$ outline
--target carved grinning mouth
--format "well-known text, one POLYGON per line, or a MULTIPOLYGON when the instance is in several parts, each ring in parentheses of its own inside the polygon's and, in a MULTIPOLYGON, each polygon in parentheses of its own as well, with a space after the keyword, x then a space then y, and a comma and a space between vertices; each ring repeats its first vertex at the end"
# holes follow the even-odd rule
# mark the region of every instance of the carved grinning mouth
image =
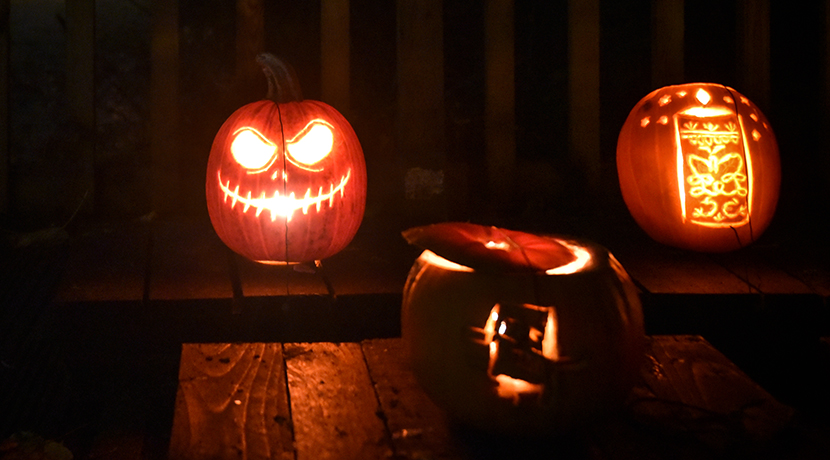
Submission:
POLYGON ((340 180, 338 185, 330 184, 329 191, 325 192, 321 185, 318 190, 316 195, 312 195, 312 191, 309 187, 302 198, 297 198, 295 192, 291 192, 287 195, 280 195, 280 191, 275 191, 273 196, 267 197, 264 191, 257 197, 253 197, 250 190, 246 195, 240 195, 238 184, 231 190, 230 180, 223 182, 220 171, 218 175, 220 189, 224 192, 224 202, 231 200, 230 206, 232 210, 239 202, 244 206, 241 212, 246 213, 250 208, 254 208, 257 218, 264 211, 269 211, 271 221, 275 221, 278 216, 285 217, 289 222, 295 211, 302 210, 303 214, 307 214, 310 207, 314 207, 319 213, 323 202, 327 201, 332 208, 335 197, 338 193, 342 199, 345 187, 349 180, 351 171, 349 170, 340 180))

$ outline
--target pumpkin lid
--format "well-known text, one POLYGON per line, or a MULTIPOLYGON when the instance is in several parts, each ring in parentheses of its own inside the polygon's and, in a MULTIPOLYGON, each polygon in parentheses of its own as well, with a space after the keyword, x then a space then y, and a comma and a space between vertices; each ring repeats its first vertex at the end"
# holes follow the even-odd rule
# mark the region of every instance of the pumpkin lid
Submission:
POLYGON ((490 226, 456 222, 449 222, 411 228, 402 232, 403 237, 411 244, 433 252, 443 258, 478 271, 491 272, 543 272, 569 264, 577 259, 577 255, 569 248, 559 242, 555 238, 490 226))

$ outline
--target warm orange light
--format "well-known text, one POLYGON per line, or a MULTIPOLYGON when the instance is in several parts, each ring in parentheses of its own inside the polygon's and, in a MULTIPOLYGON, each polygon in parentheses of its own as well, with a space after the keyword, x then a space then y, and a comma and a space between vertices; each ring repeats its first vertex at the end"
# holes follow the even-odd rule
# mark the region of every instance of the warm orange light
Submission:
POLYGON ((710 94, 702 88, 697 91, 695 96, 698 101, 705 106, 706 105, 710 102, 711 98, 710 94))
POLYGON ((745 155, 742 149, 742 124, 731 112, 724 115, 689 116, 688 111, 675 116, 675 123, 678 151, 678 183, 682 218, 696 224, 709 227, 736 227, 749 223, 750 206, 747 200, 749 171, 744 160, 745 155))
POLYGON ((231 144, 230 150, 234 158, 242 167, 252 170, 261 170, 268 167, 272 163, 276 153, 277 147, 261 133, 257 130, 250 127, 244 127, 237 130, 234 134, 234 139, 231 144))
POLYGON ((491 241, 487 241, 484 246, 488 248, 488 249, 501 250, 505 250, 505 251, 509 250, 513 248, 514 247, 507 242, 503 241, 499 242, 491 241))
POLYGON ((496 324, 499 318, 499 304, 493 307, 483 329, 484 335, 484 343, 487 344, 492 343, 495 336, 496 324))
POLYGON ((493 368, 499 352, 499 346, 498 342, 494 341, 489 343, 489 351, 490 359, 488 367, 488 373, 497 383, 496 391, 500 398, 509 399, 516 405, 520 402, 521 395, 530 394, 541 394, 544 390, 544 384, 534 384, 521 379, 514 378, 504 374, 500 374, 493 376, 493 368))
POLYGON ((264 210, 269 212, 271 221, 275 221, 278 216, 291 219, 295 211, 302 210, 303 214, 307 214, 310 207, 319 212, 323 203, 328 202, 329 207, 333 206, 334 199, 338 195, 342 198, 344 194, 344 190, 351 176, 351 169, 344 175, 336 185, 329 183, 329 190, 325 192, 321 185, 315 194, 309 187, 302 198, 297 198, 295 193, 291 192, 288 196, 283 195, 277 190, 269 198, 263 191, 258 197, 253 197, 251 190, 244 194, 240 194, 239 185, 231 188, 230 181, 223 182, 220 171, 218 175, 219 186, 224 195, 224 200, 226 204, 230 198, 230 205, 232 209, 240 202, 243 206, 242 212, 246 213, 250 208, 254 208, 257 218, 264 210))
POLYGON ((617 145, 617 170, 623 199, 635 220, 651 237, 662 243, 686 249, 711 252, 724 252, 747 246, 758 239, 770 223, 777 205, 781 179, 779 152, 773 131, 760 109, 734 89, 714 83, 691 83, 657 89, 639 101, 629 114, 620 132, 617 145))
POLYGON ((690 115, 703 118, 707 117, 711 117, 729 115, 734 113, 730 110, 722 108, 706 107, 692 107, 682 112, 684 114, 690 115))
MULTIPOLYGON (((477 342, 488 347, 489 357, 487 375, 498 384, 496 389, 498 394, 501 398, 512 400, 513 404, 518 404, 521 395, 540 395, 545 389, 544 383, 534 383, 496 371, 496 364, 500 358, 500 340, 513 340, 506 336, 508 332, 508 323, 511 319, 500 319, 500 305, 496 304, 491 310, 482 329, 473 328, 483 334, 483 342, 477 342)), ((540 325, 542 330, 532 325, 528 325, 527 337, 529 348, 523 349, 524 353, 554 362, 559 361, 560 357, 556 311, 554 307, 544 307, 528 304, 524 304, 519 307, 524 312, 541 313, 545 315, 544 326, 540 325)), ((522 337, 515 337, 518 341, 522 341, 522 337)), ((508 355, 507 360, 513 359, 508 355)))
POLYGON ((496 389, 499 397, 512 400, 513 404, 518 404, 520 400, 521 395, 526 394, 542 394, 545 386, 541 384, 534 384, 520 379, 516 379, 503 374, 499 374, 494 378, 498 385, 496 389))
POLYGON ((315 119, 310 122, 293 138, 286 142, 286 148, 289 155, 288 160, 300 167, 309 167, 314 165, 327 156, 332 151, 334 138, 332 126, 323 120, 315 119))
POLYGON ((546 358, 553 361, 559 360, 558 328, 555 308, 549 308, 544 334, 542 338, 542 355, 546 358))
POLYGON ((546 270, 545 274, 552 275, 559 275, 576 273, 584 269, 589 266, 592 260, 591 253, 585 247, 562 240, 557 239, 556 241, 568 248, 577 258, 568 264, 546 270))
MULTIPOLYGON (((569 249, 576 257, 573 261, 567 264, 545 270, 545 274, 550 275, 562 275, 576 273, 585 269, 591 265, 592 259, 591 253, 584 247, 565 240, 556 238, 554 240, 569 249)), ((474 272, 474 269, 448 260, 426 249, 419 258, 424 262, 435 265, 452 271, 469 272, 474 272)), ((509 250, 514 247, 507 242, 503 242, 488 241, 484 244, 488 249, 497 250, 509 250)))
POLYGON ((419 258, 423 263, 434 265, 451 271, 468 272, 474 272, 472 268, 464 266, 448 260, 428 250, 422 252, 419 258))

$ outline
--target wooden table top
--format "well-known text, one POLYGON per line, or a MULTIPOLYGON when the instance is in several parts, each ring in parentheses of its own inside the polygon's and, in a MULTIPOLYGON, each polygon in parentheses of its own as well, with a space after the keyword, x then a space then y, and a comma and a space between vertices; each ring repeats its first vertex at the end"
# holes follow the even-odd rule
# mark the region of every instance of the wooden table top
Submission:
POLYGON ((778 402, 699 336, 650 336, 640 378, 624 409, 568 436, 517 440, 493 434, 477 433, 453 424, 419 387, 406 364, 401 339, 377 339, 354 343, 218 343, 183 344, 170 451, 170 459, 387 459, 561 458, 563 451, 570 458, 638 459, 651 458, 770 458, 770 453, 782 454, 782 441, 793 422, 793 409, 778 402))
MULTIPOLYGON (((233 253, 221 242, 206 219, 175 219, 93 225, 79 230, 71 237, 67 265, 55 296, 56 303, 67 306, 82 305, 93 308, 116 305, 163 317, 183 342, 270 341, 350 341, 399 335, 400 296, 410 267, 420 252, 392 230, 365 226, 347 248, 323 262, 321 270, 310 265, 272 266, 257 264, 233 253), (328 323, 310 320, 318 314, 333 315, 328 323), (232 316, 219 321, 229 311, 232 316)), ((762 242, 727 254, 702 254, 663 246, 646 237, 640 230, 611 229, 592 239, 607 247, 623 265, 640 291, 648 334, 700 334, 716 342, 747 329, 750 334, 770 325, 795 335, 806 331, 814 339, 830 335, 830 263, 823 251, 762 242)))
MULTIPOLYGON (((318 295, 337 294, 400 293, 408 270, 420 251, 408 245, 396 231, 383 228, 362 228, 352 243, 342 251, 323 262, 323 273, 315 273, 310 266, 276 267, 256 264, 234 254, 221 242, 206 219, 177 219, 146 222, 126 222, 87 226, 73 234, 65 278, 58 291, 57 300, 61 302, 211 299, 311 294, 318 295)), ((625 267, 643 294, 654 296, 705 294, 711 296, 758 295, 785 295, 811 297, 823 300, 830 296, 830 266, 823 251, 780 244, 758 243, 738 251, 721 254, 705 254, 671 248, 654 242, 636 228, 598 234, 594 241, 607 247, 625 267)))
POLYGON ((4 432, 28 427, 65 440, 79 458, 192 458, 200 451, 208 458, 262 458, 264 451, 272 458, 544 458, 555 451, 573 458, 822 458, 830 454, 828 404, 830 265, 820 252, 797 252, 788 247, 759 245, 729 254, 709 255, 671 249, 630 233, 596 240, 610 249, 630 274, 641 293, 650 345, 641 380, 624 412, 569 439, 521 441, 489 437, 453 426, 419 389, 400 356, 400 294, 410 266, 420 251, 397 237, 363 228, 348 248, 324 262, 321 271, 308 266, 272 267, 254 264, 229 252, 205 220, 179 219, 81 226, 58 245, 36 235, 19 240, 4 262, 4 309, 0 318, 3 389, 0 410, 13 415, 0 422, 4 432), (781 404, 770 393, 787 397, 781 404))

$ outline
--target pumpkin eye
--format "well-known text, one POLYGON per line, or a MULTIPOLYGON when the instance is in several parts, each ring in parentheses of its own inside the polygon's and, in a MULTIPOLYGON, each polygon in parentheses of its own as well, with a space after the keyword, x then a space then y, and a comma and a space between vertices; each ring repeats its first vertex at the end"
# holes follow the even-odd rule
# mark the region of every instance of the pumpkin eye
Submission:
POLYGON ((235 137, 230 146, 230 150, 235 160, 242 166, 247 169, 259 170, 269 166, 276 153, 277 147, 254 128, 244 127, 235 132, 235 137))
POLYGON ((320 119, 312 121, 292 139, 286 142, 286 146, 289 158, 299 166, 308 166, 313 165, 327 156, 331 153, 333 146, 333 127, 328 123, 320 119))

